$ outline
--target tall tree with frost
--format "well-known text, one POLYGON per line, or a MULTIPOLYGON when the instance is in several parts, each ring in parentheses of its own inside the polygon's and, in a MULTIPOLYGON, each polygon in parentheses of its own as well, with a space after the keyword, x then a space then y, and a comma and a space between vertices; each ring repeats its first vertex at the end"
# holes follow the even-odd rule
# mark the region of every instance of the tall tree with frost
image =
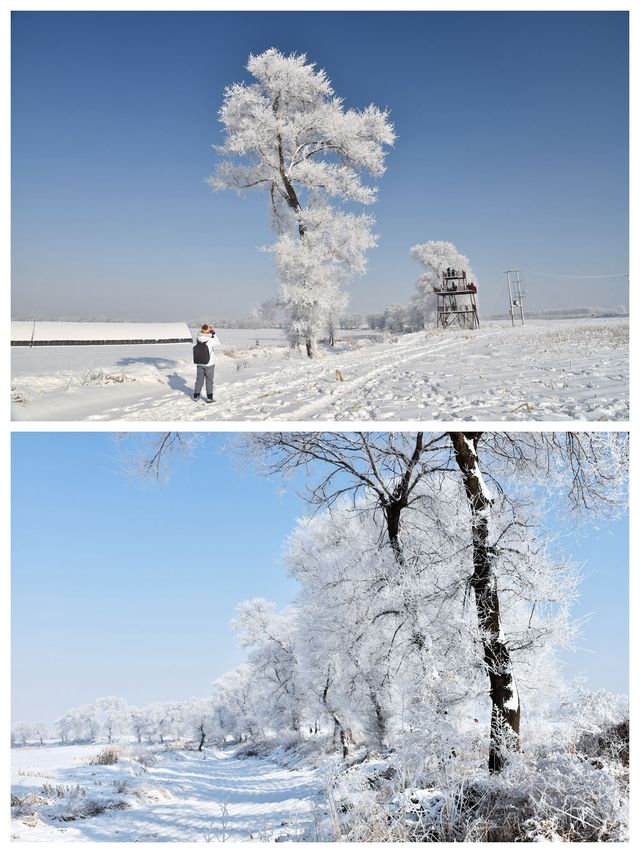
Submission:
POLYGON ((261 683, 279 725, 298 733, 301 723, 302 695, 299 682, 299 669, 296 645, 296 614, 294 608, 287 608, 281 613, 276 613, 274 604, 262 598, 256 598, 239 603, 236 609, 236 615, 232 623, 242 646, 249 650, 249 662, 254 668, 256 681, 261 683))
POLYGON ((218 711, 218 716, 221 729, 229 732, 234 731, 238 740, 245 731, 252 737, 260 732, 259 709, 265 706, 261 695, 259 703, 254 702, 255 690, 254 668, 247 663, 243 663, 215 681, 213 686, 214 698, 218 711))
POLYGON ((108 742, 111 743, 112 739, 122 734, 131 727, 131 708, 124 699, 115 696, 99 697, 95 703, 96 714, 100 727, 108 742))
POLYGON ((214 189, 232 188, 239 192, 251 188, 263 189, 269 194, 274 228, 279 237, 269 250, 275 256, 280 282, 280 298, 288 317, 288 334, 293 347, 304 343, 308 357, 314 356, 319 329, 343 302, 343 286, 352 274, 366 271, 366 251, 376 244, 372 217, 343 209, 345 204, 373 204, 377 189, 362 182, 364 173, 378 178, 384 173, 385 147, 394 144, 395 134, 387 113, 371 105, 362 110, 345 109, 343 100, 336 97, 326 74, 307 61, 306 54, 285 56, 272 47, 260 55, 250 55, 247 68, 256 81, 250 85, 234 84, 226 88, 219 117, 225 129, 225 143, 216 148, 223 158, 209 182, 214 189))
POLYGON ((443 272, 449 268, 466 271, 468 279, 474 278, 469 259, 465 255, 461 254, 453 243, 446 241, 429 241, 423 244, 416 244, 410 250, 410 254, 425 267, 425 271, 416 282, 417 291, 414 298, 416 303, 421 310, 424 318, 433 310, 434 305, 433 288, 441 282, 443 272))

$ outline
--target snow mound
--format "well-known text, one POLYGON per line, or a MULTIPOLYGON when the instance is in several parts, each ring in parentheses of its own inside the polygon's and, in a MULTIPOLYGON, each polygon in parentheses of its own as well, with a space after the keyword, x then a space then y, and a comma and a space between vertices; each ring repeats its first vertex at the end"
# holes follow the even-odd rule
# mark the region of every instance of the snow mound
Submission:
POLYGON ((81 376, 81 385, 93 384, 103 386, 116 383, 120 384, 126 382, 162 382, 163 379, 158 368, 154 365, 141 363, 128 365, 120 370, 107 370, 100 368, 84 372, 81 376))
POLYGON ((135 797, 143 803, 147 804, 167 802, 173 799, 173 796, 167 788, 161 787, 154 787, 140 786, 134 793, 135 797))

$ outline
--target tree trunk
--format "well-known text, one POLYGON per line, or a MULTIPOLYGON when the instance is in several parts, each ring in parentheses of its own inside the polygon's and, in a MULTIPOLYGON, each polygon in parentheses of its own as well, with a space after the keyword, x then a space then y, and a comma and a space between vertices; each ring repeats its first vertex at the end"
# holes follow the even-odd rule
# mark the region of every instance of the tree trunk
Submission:
POLYGON ((389 541, 395 558, 398 564, 404 566, 404 557, 399 538, 401 511, 406 507, 406 503, 400 500, 384 505, 384 513, 389 541))
POLYGON ((334 733, 333 731, 334 745, 339 738, 341 746, 343 759, 346 759, 348 755, 348 748, 346 735, 344 727, 331 706, 328 699, 328 694, 331 678, 331 671, 329 667, 322 697, 323 704, 327 712, 334 721, 334 733))
POLYGON ((198 748, 198 751, 202 751, 203 747, 206 737, 205 733, 204 728, 202 725, 200 728, 200 740, 198 748))
MULTIPOLYGON (((286 201, 288 205, 295 214, 298 221, 298 230, 300 239, 304 239, 306 231, 305 225, 301 215, 302 209, 294 188, 286 173, 283 152, 281 135, 277 133, 279 169, 280 177, 284 188, 286 201)), ((305 340, 306 352, 308 357, 313 359, 315 347, 315 342, 309 337, 305 340)), ((278 112, 278 97, 273 105, 274 114, 278 112)))
POLYGON ((370 696, 374 712, 374 732, 377 746, 380 751, 386 746, 386 720, 384 712, 376 694, 374 690, 370 688, 370 696))
POLYGON ((510 654, 502 628, 500 617, 500 604, 494 567, 495 554, 489 543, 489 522, 493 500, 484 482, 479 468, 477 448, 481 433, 464 433, 456 432, 450 434, 471 512, 473 557, 473 573, 471 578, 483 648, 483 655, 490 682, 490 695, 492 703, 489 766, 490 772, 499 772, 504 765, 508 752, 519 750, 520 702, 512 670, 510 654))
POLYGON ((333 734, 334 744, 339 740, 341 746, 342 756, 343 760, 347 758, 349 753, 346 734, 344 729, 336 717, 334 717, 334 730, 333 734))

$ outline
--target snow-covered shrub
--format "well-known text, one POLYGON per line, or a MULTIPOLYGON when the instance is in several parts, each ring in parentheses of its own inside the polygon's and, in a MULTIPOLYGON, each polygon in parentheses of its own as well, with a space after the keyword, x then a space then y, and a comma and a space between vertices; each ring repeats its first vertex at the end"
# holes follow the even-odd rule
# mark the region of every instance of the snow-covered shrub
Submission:
POLYGON ((40 805, 46 802, 45 797, 33 792, 22 795, 18 795, 11 793, 10 801, 12 818, 22 818, 34 815, 40 805))
POLYGON ((581 754, 594 758, 601 757, 606 760, 617 762, 628 767, 630 750, 629 735, 629 720, 627 719, 619 723, 604 728, 601 732, 593 733, 585 733, 576 744, 576 750, 581 754))
POLYGON ((145 769, 149 767, 154 767, 157 763, 157 756, 151 749, 138 749, 131 757, 131 759, 145 769))
POLYGON ((476 770, 475 774, 456 777, 445 767, 427 788, 417 787, 400 766, 394 768, 390 761, 339 769, 326 783, 330 814, 334 815, 333 840, 368 842, 377 841, 500 842, 557 840, 562 841, 624 841, 627 835, 628 793, 625 778, 616 763, 595 762, 565 750, 546 751, 541 749, 532 755, 520 754, 512 756, 500 775, 476 770))
POLYGON ((107 811, 114 810, 124 810, 130 807, 129 803, 123 799, 109 798, 100 799, 78 795, 70 795, 56 814, 50 816, 63 822, 70 822, 100 815, 107 811))
POLYGON ((166 802, 174 798, 168 789, 161 787, 156 787, 143 785, 135 789, 133 793, 136 798, 137 799, 145 804, 154 803, 166 802))
POLYGON ((523 840, 560 839, 564 841, 623 841, 626 837, 628 798, 625 784, 614 765, 599 765, 566 751, 540 752, 533 758, 523 755, 513 756, 504 773, 490 778, 473 788, 474 801, 472 811, 487 821, 487 840, 523 840))
POLYGON ((89 763, 93 765, 114 765, 120 760, 123 754, 121 749, 112 745, 106 747, 91 759, 89 763))
POLYGON ((76 374, 70 374, 69 379, 69 387, 77 383, 84 387, 92 385, 104 386, 129 382, 164 381, 156 365, 142 364, 130 364, 120 370, 101 368, 89 368, 79 373, 76 379, 76 374))

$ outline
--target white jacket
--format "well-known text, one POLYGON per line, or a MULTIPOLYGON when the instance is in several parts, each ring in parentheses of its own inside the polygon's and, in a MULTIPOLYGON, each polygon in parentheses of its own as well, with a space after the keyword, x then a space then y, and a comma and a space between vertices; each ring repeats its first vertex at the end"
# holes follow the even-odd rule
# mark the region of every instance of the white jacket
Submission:
POLYGON ((198 334, 197 339, 197 343, 206 343, 209 350, 209 361, 202 367, 210 366, 215 364, 215 354, 214 349, 220 346, 220 342, 215 334, 212 336, 205 334, 198 334))

